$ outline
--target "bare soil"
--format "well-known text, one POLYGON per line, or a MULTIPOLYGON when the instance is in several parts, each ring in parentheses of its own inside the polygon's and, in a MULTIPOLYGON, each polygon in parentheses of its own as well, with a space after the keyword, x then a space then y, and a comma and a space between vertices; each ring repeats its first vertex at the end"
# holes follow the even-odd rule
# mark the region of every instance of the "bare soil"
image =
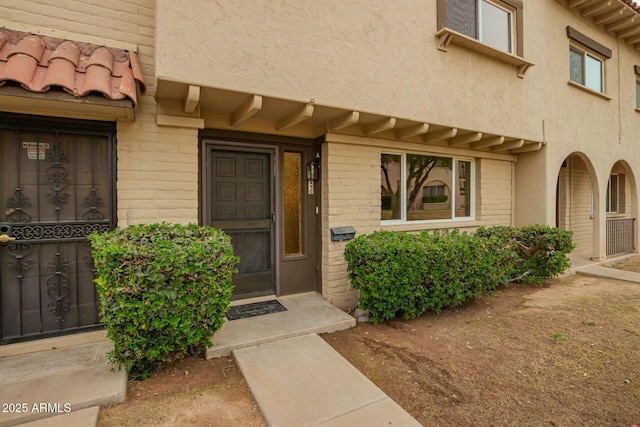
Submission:
MULTIPOLYGON (((461 307, 438 314, 428 314, 414 320, 393 320, 380 325, 360 324, 355 328, 322 336, 326 341, 425 426, 529 426, 630 426, 640 422, 640 285, 591 277, 571 276, 549 282, 542 288, 512 285, 496 294, 475 300, 461 307)), ((130 381, 127 402, 102 409, 98 426, 267 426, 240 373, 230 358, 207 360, 191 356, 172 363, 160 373, 143 382, 130 381)), ((634 261, 640 268, 640 256, 634 261)))

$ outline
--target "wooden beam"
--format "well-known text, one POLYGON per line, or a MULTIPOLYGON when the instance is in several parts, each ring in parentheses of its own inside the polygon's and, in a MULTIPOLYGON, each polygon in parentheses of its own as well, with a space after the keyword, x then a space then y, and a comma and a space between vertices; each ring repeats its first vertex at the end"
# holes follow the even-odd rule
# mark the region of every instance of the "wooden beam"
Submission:
POLYGON ((614 20, 621 17, 627 10, 624 6, 609 12, 604 13, 593 18, 596 25, 600 25, 609 21, 614 20))
POLYGON ((505 138, 504 136, 499 136, 495 137, 491 137, 482 139, 478 142, 472 143, 472 148, 483 148, 490 147, 502 144, 504 142, 505 138))
POLYGON ((625 39, 625 43, 628 45, 631 45, 640 42, 640 34, 634 36, 632 36, 625 39))
POLYGON ((234 127, 238 126, 248 120, 259 111, 261 110, 263 101, 262 96, 258 95, 252 95, 249 99, 238 108, 231 116, 230 124, 234 127))
POLYGON ((617 32, 615 31, 621 30, 630 26, 634 24, 635 20, 635 16, 631 17, 626 17, 620 20, 605 26, 606 31, 611 32, 617 32))
POLYGON ((397 139, 403 139, 408 138, 427 133, 429 126, 428 122, 419 124, 400 129, 397 130, 396 135, 397 139))
POLYGON ((355 111, 352 111, 340 117, 338 117, 327 122, 327 131, 334 131, 342 129, 353 125, 357 123, 359 119, 359 112, 355 111))
POLYGON ((495 146, 490 149, 493 151, 503 151, 515 149, 522 147, 524 144, 524 140, 520 139, 518 140, 513 140, 509 142, 503 144, 499 146, 495 146))
POLYGON ((184 112, 189 114, 194 113, 200 100, 200 86, 190 85, 189 84, 187 96, 185 98, 184 108, 184 112))
POLYGON ((306 120, 312 116, 314 111, 314 105, 309 103, 304 105, 301 109, 290 114, 284 117, 276 123, 276 130, 283 130, 289 128, 298 124, 306 120))
POLYGON ((624 38, 635 35, 640 34, 640 25, 636 25, 636 26, 629 27, 622 30, 616 32, 615 34, 617 38, 624 38))
POLYGON ((449 146, 452 146, 465 144, 479 141, 482 137, 482 133, 478 132, 462 135, 450 138, 448 142, 449 146))
POLYGON ((396 118, 389 117, 391 118, 386 118, 369 124, 364 127, 364 131, 367 135, 378 133, 389 130, 395 127, 396 122, 396 118))
POLYGON ((579 6, 591 0, 570 0, 568 4, 569 9, 570 8, 574 8, 579 6))
POLYGON ((457 128, 453 128, 440 131, 429 133, 426 134, 424 140, 426 142, 445 140, 456 136, 457 132, 457 128))
POLYGON ((612 4, 612 0, 607 1, 599 2, 593 5, 580 10, 581 15, 586 17, 594 14, 601 10, 602 10, 608 7, 612 4))
POLYGON ((522 147, 517 149, 513 149, 511 153, 516 154, 528 152, 537 151, 541 149, 543 144, 540 141, 539 143, 535 143, 527 144, 522 147))

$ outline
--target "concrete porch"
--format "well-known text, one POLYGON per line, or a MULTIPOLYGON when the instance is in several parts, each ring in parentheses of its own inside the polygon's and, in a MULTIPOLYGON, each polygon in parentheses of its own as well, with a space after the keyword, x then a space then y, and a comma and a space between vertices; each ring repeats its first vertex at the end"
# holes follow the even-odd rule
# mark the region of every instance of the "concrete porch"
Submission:
MULTIPOLYGON (((213 346, 206 351, 206 359, 229 355, 235 350, 298 336, 314 333, 327 333, 350 328, 356 325, 356 319, 327 302, 323 297, 316 293, 306 293, 276 298, 288 311, 231 321, 227 321, 220 330, 214 335, 213 346)), ((275 298, 271 297, 265 299, 236 301, 232 305, 246 304, 275 298)))

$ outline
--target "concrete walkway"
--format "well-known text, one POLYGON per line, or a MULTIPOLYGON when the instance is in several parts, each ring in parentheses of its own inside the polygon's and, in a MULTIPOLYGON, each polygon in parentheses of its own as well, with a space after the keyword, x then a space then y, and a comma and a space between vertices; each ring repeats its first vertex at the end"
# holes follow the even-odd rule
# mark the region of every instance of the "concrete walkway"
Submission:
POLYGON ((125 371, 111 371, 111 366, 107 364, 106 353, 113 347, 110 341, 101 342, 82 344, 64 348, 57 348, 25 354, 17 354, 0 358, 0 403, 5 404, 19 404, 19 407, 6 407, 7 412, 0 412, 0 427, 23 425, 34 427, 57 426, 96 426, 100 405, 125 401, 127 378, 125 371))
POLYGON ((233 356, 248 384, 269 426, 336 426, 352 427, 387 426, 421 426, 417 421, 362 374, 322 339, 314 333, 233 351, 233 356))
POLYGON ((578 274, 589 276, 613 279, 636 283, 640 283, 640 273, 611 268, 604 265, 592 265, 590 266, 584 267, 577 270, 578 274))

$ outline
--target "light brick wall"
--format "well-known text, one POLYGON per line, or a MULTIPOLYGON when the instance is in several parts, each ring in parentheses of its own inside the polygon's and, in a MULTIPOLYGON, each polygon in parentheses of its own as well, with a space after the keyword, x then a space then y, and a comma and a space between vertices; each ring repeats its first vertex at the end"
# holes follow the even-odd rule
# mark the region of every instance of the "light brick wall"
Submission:
POLYGON ((154 97, 155 91, 155 0, 149 0, 67 0, 63 2, 53 2, 46 0, 0 0, 0 16, 3 24, 10 28, 79 41, 117 46, 121 43, 137 45, 137 50, 145 80, 147 91, 139 100, 135 122, 118 122, 117 127, 117 214, 119 226, 160 221, 185 223, 198 221, 198 141, 197 130, 163 127, 158 127, 155 123, 157 107, 154 97))
POLYGON ((513 162, 490 159, 476 159, 476 186, 477 190, 476 211, 476 218, 482 222, 482 225, 490 226, 497 225, 512 225, 512 195, 513 181, 512 177, 513 167, 513 162))
MULTIPOLYGON (((332 142, 329 135, 328 141, 323 147, 322 170, 323 198, 322 233, 323 249, 322 259, 323 285, 323 294, 328 301, 342 309, 352 309, 357 305, 358 293, 351 287, 347 274, 347 265, 343 255, 346 243, 331 241, 330 228, 341 226, 354 226, 358 235, 368 234, 382 229, 380 218, 381 213, 380 188, 380 157, 382 152, 390 150, 377 145, 373 146, 332 142)), ((482 221, 449 223, 409 224, 384 228, 414 231, 422 229, 447 228, 453 227, 474 229, 479 225, 511 225, 512 187, 512 162, 492 159, 476 159, 476 206, 478 219, 482 216, 482 221)), ((403 144, 399 142, 393 146, 394 151, 403 150, 403 144)))

